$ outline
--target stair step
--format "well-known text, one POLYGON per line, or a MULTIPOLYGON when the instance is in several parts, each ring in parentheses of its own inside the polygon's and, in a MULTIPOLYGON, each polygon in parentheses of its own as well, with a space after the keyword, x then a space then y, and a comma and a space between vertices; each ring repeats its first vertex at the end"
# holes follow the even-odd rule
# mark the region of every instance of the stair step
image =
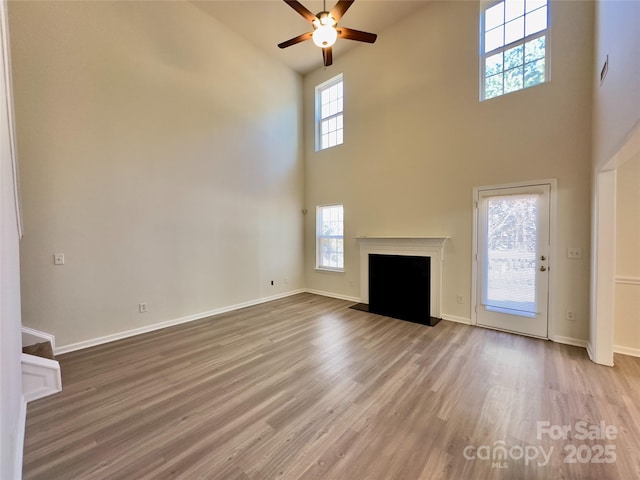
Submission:
POLYGON ((26 354, 34 355, 40 357, 55 360, 53 349, 51 343, 47 341, 47 342, 38 343, 33 345, 23 347, 22 351, 26 354))

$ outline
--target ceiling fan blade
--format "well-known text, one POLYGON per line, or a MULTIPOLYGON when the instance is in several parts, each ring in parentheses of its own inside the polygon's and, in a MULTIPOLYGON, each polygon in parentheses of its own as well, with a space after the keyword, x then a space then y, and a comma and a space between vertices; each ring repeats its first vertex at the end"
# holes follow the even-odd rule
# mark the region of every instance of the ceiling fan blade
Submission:
POLYGON ((279 44, 278 45, 279 48, 283 49, 288 47, 302 42, 308 40, 312 38, 313 32, 308 32, 288 40, 279 44))
POLYGON ((331 11, 330 14, 335 20, 337 23, 340 19, 349 8, 355 0, 341 0, 337 2, 337 3, 331 11))
POLYGON ((370 43, 374 43, 377 38, 376 34, 356 30, 343 27, 337 27, 338 37, 341 38, 363 42, 370 43))
POLYGON ((300 3, 296 0, 284 0, 287 4, 297 12, 308 21, 311 23, 317 18, 316 16, 300 3))
POLYGON ((332 65, 332 49, 333 48, 329 47, 327 48, 323 48, 322 50, 323 54, 324 66, 326 67, 332 65))

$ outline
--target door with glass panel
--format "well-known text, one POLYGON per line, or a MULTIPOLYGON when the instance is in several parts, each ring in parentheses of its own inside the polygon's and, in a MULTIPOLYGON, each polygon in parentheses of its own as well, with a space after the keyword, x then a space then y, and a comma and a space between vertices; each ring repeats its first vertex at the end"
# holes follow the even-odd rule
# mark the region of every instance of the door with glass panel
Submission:
POLYGON ((549 250, 549 229, 550 184, 543 184, 523 187, 477 190, 477 216, 476 239, 477 244, 476 319, 478 325, 539 337, 547 338, 549 250))

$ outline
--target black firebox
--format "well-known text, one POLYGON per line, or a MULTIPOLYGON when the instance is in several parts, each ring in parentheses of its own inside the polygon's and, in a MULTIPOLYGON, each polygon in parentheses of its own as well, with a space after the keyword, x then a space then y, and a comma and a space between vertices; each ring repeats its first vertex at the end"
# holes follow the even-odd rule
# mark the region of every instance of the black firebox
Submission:
POLYGON ((368 311, 374 313, 412 322, 433 326, 441 320, 431 316, 430 292, 431 288, 431 258, 423 256, 390 255, 382 254, 369 254, 369 300, 368 311))

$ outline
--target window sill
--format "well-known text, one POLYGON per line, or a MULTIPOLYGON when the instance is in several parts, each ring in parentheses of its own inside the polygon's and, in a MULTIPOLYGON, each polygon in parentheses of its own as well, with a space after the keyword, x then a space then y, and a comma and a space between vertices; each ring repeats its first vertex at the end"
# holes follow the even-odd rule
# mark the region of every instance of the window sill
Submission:
POLYGON ((319 272, 334 273, 343 273, 346 271, 343 269, 335 269, 323 267, 315 267, 315 271, 319 272))

